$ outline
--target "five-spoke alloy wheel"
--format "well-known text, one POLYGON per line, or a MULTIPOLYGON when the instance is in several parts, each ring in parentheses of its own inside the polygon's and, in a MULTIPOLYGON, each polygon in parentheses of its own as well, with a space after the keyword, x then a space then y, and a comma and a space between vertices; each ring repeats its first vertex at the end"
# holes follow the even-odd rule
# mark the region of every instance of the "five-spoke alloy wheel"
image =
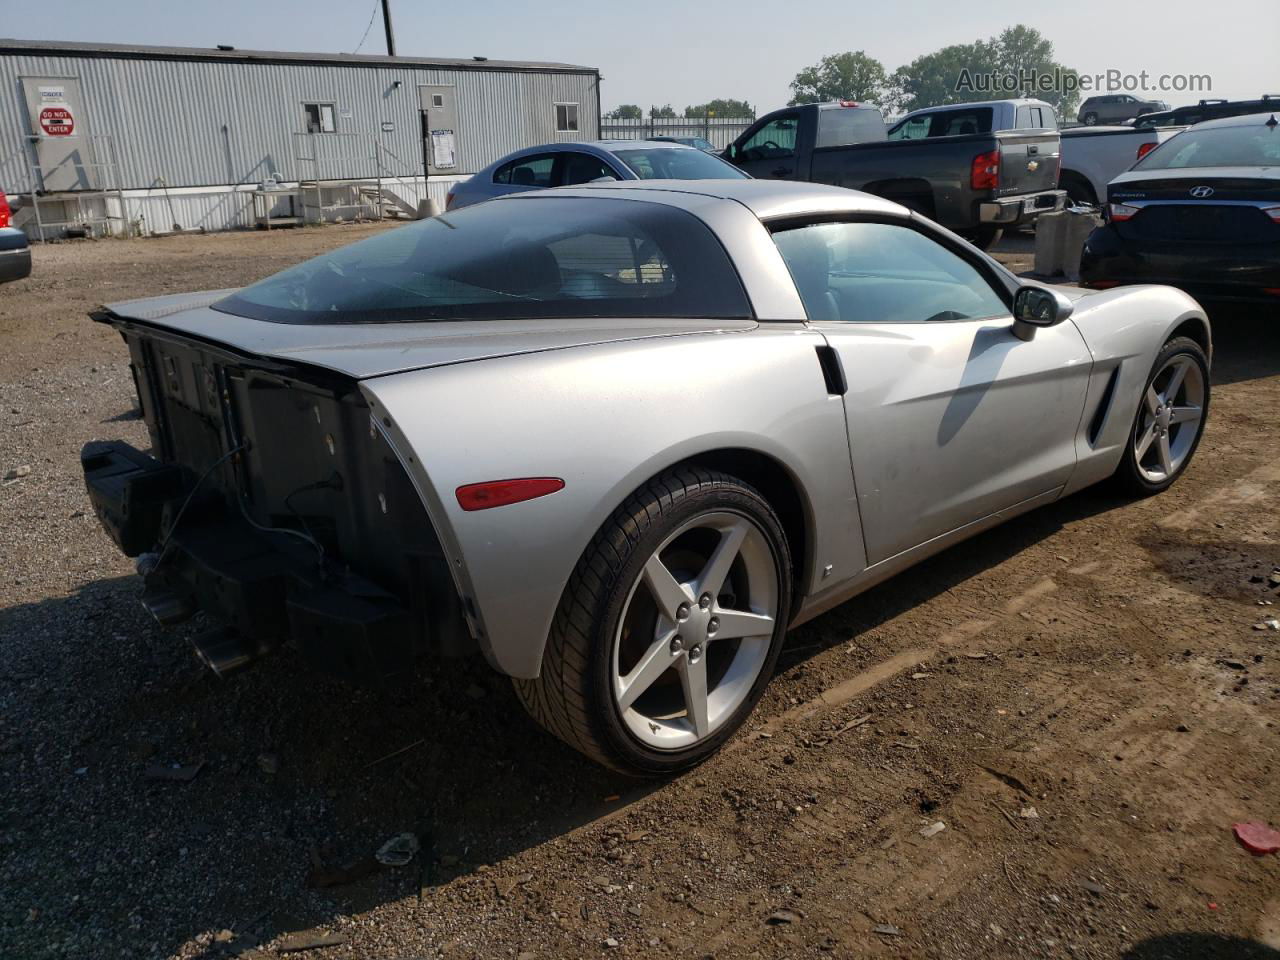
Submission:
POLYGON ((631 591, 612 646, 614 697, 627 727, 638 740, 654 748, 666 750, 693 745, 723 725, 744 702, 767 661, 778 613, 777 565, 765 533, 746 515, 728 512, 698 514, 671 533, 646 562, 631 591))
POLYGON ((787 541, 778 517, 758 492, 735 478, 695 468, 682 468, 655 479, 617 510, 586 552, 567 589, 548 642, 540 678, 515 683, 522 702, 539 723, 587 755, 626 772, 644 775, 665 774, 696 764, 716 750, 750 714, 770 676, 784 633, 791 596, 791 565, 787 541))
POLYGON ((1207 358, 1199 345, 1188 338, 1177 338, 1166 344, 1154 365, 1132 426, 1128 447, 1117 470, 1117 478, 1133 492, 1147 496, 1167 489, 1188 465, 1200 441, 1209 406, 1210 390, 1207 358))

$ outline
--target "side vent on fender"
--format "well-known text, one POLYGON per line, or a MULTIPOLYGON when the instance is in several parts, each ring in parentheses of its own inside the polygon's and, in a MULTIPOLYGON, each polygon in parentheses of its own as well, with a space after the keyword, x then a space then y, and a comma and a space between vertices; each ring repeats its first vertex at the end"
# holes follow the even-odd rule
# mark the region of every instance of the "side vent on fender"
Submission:
POLYGON ((834 348, 828 345, 821 345, 816 347, 816 351, 828 393, 832 395, 844 395, 847 391, 847 384, 843 368, 838 355, 834 348))
POLYGON ((1119 374, 1119 364, 1112 371, 1088 429, 1087 439, 1091 446, 1096 446, 1097 442, 1111 409, 1119 374))

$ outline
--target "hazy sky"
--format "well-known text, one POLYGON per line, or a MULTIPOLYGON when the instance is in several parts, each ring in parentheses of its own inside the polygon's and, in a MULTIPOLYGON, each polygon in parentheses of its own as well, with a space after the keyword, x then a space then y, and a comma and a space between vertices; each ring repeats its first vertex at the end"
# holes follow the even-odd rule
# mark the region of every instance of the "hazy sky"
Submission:
MULTIPOLYGON (((1280 60, 1274 45, 1280 34, 1280 0, 1220 0, 1208 5, 1166 0, 1076 0, 1071 4, 992 0, 977 4, 931 0, 866 3, 819 0, 795 3, 757 0, 658 0, 612 5, 544 0, 449 3, 391 0, 399 54, 561 61, 599 67, 603 73, 602 98, 605 110, 624 102, 684 105, 722 96, 749 100, 763 111, 785 103, 794 73, 827 54, 862 48, 892 69, 940 46, 987 37, 1016 22, 1035 27, 1054 42, 1058 61, 1088 74, 1114 69, 1130 73, 1211 75, 1212 91, 1198 94, 1152 94, 1175 105, 1208 96, 1236 99, 1280 92, 1280 60)), ((23 39, 128 42, 208 47, 222 42, 246 49, 352 52, 369 22, 373 0, 0 0, 0 34, 23 39)), ((360 52, 385 53, 380 15, 360 52)))

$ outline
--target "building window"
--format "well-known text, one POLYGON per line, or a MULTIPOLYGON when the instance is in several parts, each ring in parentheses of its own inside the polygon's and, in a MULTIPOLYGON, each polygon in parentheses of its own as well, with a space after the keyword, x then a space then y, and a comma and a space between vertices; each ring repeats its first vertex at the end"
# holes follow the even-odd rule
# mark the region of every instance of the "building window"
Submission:
POLYGON ((432 103, 433 107, 440 108, 444 106, 444 98, 442 94, 432 94, 432 103))
POLYGON ((335 106, 331 103, 303 103, 307 133, 332 133, 336 132, 335 117, 335 106))
POLYGON ((579 131, 578 112, 578 103, 556 103, 555 107, 556 115, 556 132, 575 132, 579 131))

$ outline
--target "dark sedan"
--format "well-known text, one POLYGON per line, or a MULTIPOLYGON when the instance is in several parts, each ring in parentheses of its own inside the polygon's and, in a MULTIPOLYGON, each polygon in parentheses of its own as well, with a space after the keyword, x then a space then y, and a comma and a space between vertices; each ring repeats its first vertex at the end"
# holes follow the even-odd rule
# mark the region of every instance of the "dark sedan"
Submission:
POLYGON ((1274 114, 1264 113, 1206 122, 1184 131, 1145 155, 1133 168, 1109 183, 1104 225, 1094 231, 1086 242, 1081 261, 1081 285, 1098 289, 1139 282, 1175 285, 1202 299, 1280 303, 1280 124, 1274 114))

